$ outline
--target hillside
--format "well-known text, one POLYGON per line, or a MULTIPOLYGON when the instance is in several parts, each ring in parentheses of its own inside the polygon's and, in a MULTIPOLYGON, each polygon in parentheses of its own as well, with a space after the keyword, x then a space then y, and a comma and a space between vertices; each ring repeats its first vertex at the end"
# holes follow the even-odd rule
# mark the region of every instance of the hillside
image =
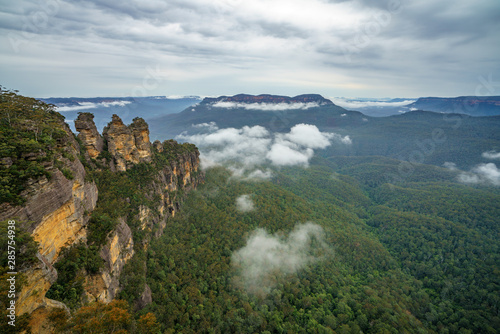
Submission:
POLYGON ((191 134, 199 132, 202 130, 192 125, 214 122, 221 128, 261 125, 274 131, 284 131, 289 129, 294 125, 302 123, 319 124, 332 127, 355 123, 360 125, 363 121, 364 115, 358 112, 346 110, 317 94, 308 94, 295 97, 289 97, 269 95, 260 95, 256 96, 242 94, 231 97, 223 96, 216 98, 206 98, 200 103, 186 109, 180 113, 163 116, 155 119, 151 126, 151 133, 153 138, 167 134, 173 138, 183 132, 191 134), (343 114, 352 116, 347 119, 343 114))
MULTIPOLYGON (((43 326, 49 326, 48 317, 56 310, 74 311, 91 301, 112 302, 121 291, 135 291, 127 302, 140 308, 149 303, 139 300, 149 290, 143 283, 145 271, 134 272, 131 267, 138 264, 142 268, 142 260, 151 240, 162 234, 168 221, 179 211, 185 195, 203 181, 203 174, 199 169, 199 153, 195 146, 168 141, 150 143, 148 125, 138 117, 127 127, 116 114, 100 136, 96 129, 92 114, 82 112, 77 119, 78 137, 73 134, 61 115, 53 110, 53 106, 2 89, 0 104, 2 128, 1 174, 2 178, 0 213, 1 229, 7 231, 8 221, 15 221, 17 231, 18 271, 17 283, 16 313, 22 320, 30 316, 29 323, 35 332, 42 331, 43 326), (24 256, 30 260, 22 261, 24 256)), ((2 238, 2 259, 6 260, 7 242, 2 238)), ((1 275, 7 277, 7 262, 2 262, 1 275)), ((2 332, 8 333, 13 329, 3 322, 2 332)), ((8 302, 6 293, 0 301, 4 306, 8 302)))
POLYGON ((500 116, 500 96, 462 96, 460 97, 449 98, 435 97, 422 97, 413 103, 406 106, 409 108, 413 108, 422 110, 426 110, 445 113, 466 114, 472 116, 500 116))
POLYGON ((319 158, 308 168, 292 167, 274 170, 275 176, 269 181, 243 182, 231 177, 227 170, 217 168, 207 171, 207 182, 188 198, 184 211, 172 223, 169 235, 154 241, 148 264, 148 282, 156 303, 147 308, 155 313, 165 329, 186 333, 204 332, 209 328, 218 333, 288 332, 303 333, 443 333, 496 333, 500 320, 497 313, 499 285, 498 269, 500 196, 498 189, 474 189, 454 182, 454 173, 446 169, 423 165, 408 183, 386 184, 380 172, 384 165, 397 167, 397 161, 376 157, 357 159, 332 157, 330 161, 319 158), (297 238, 298 231, 307 231, 297 238))

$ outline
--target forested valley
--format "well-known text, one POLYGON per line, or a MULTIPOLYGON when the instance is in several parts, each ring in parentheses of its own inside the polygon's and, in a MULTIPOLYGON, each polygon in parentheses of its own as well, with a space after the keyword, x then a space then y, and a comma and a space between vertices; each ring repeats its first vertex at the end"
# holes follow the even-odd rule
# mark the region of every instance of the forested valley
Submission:
MULTIPOLYGON (((294 167, 278 169, 271 181, 245 182, 231 176, 228 171, 220 167, 208 170, 206 185, 189 195, 181 214, 170 222, 169 232, 154 242, 147 254, 147 282, 152 290, 154 302, 142 312, 153 311, 164 331, 184 333, 494 333, 500 328, 499 305, 499 240, 500 194, 496 188, 465 186, 454 181, 456 175, 447 169, 423 165, 403 183, 393 185, 384 182, 382 171, 395 166, 397 161, 385 158, 365 158, 333 157, 328 159, 316 158, 310 168, 294 167), (289 243, 295 227, 310 222, 321 227, 321 235, 310 235, 308 247, 302 249, 311 260, 294 270, 278 265, 270 268, 258 261, 237 262, 234 256, 243 248, 248 248, 257 231, 265 230, 266 242, 275 243, 292 253, 289 243), (237 201, 244 194, 253 203, 249 210, 238 208, 237 201), (241 268, 242 263, 251 267, 257 274, 241 268)), ((272 246, 266 255, 287 262, 287 257, 276 253, 272 246)))

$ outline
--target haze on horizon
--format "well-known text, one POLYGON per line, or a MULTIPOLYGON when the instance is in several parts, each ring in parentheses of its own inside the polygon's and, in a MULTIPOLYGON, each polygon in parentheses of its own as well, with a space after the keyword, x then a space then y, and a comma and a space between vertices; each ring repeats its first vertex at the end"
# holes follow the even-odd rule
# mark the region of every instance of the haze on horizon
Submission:
POLYGON ((134 0, 119 2, 108 0, 76 1, 50 0, 45 2, 26 0, 11 2, 3 0, 0 10, 0 68, 1 86, 35 97, 104 96, 198 95, 203 96, 268 93, 291 96, 307 93, 318 93, 324 96, 397 97, 480 95, 500 95, 500 2, 496 0, 458 1, 443 0, 431 1, 388 0, 374 3, 367 0, 258 0, 247 2, 240 0, 134 0))

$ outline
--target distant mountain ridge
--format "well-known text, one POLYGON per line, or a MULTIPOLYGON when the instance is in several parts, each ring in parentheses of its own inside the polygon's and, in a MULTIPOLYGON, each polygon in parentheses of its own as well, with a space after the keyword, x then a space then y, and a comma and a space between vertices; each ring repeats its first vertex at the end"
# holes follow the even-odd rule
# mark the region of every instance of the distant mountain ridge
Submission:
POLYGON ((461 96, 459 97, 446 98, 440 97, 421 97, 415 102, 406 107, 438 112, 466 114, 473 116, 493 116, 500 115, 500 96, 461 96))
POLYGON ((448 161, 456 163, 459 168, 469 169, 477 164, 486 162, 480 153, 499 149, 498 132, 500 125, 500 116, 486 117, 472 117, 463 113, 453 114, 425 110, 414 110, 387 117, 370 117, 358 111, 347 110, 334 103, 322 103, 328 100, 319 95, 310 94, 293 97, 262 95, 257 96, 240 94, 232 97, 205 98, 201 103, 191 106, 179 113, 164 115, 149 121, 152 139, 200 134, 227 128, 241 129, 245 126, 261 126, 274 133, 286 133, 294 126, 300 124, 315 125, 320 131, 333 132, 344 136, 348 135, 352 140, 352 146, 332 144, 322 153, 326 156, 333 155, 360 156, 375 155, 404 160, 418 156, 422 162, 439 166, 448 161), (438 143, 433 141, 433 133, 444 133, 446 140, 438 143), (311 106, 303 101, 313 101, 311 106), (422 149, 423 141, 427 145, 422 149))
POLYGON ((221 102, 227 102, 250 103, 286 103, 290 104, 295 103, 310 103, 329 104, 333 105, 333 102, 329 100, 318 94, 304 94, 293 97, 275 95, 267 94, 256 95, 242 94, 231 96, 222 96, 214 98, 205 98, 200 104, 205 104, 221 102))

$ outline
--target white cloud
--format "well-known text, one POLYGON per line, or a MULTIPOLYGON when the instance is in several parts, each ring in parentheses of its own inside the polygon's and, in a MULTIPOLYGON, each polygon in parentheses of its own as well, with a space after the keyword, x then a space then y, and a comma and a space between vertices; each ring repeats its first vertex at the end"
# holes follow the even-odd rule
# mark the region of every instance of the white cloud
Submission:
POLYGON ((245 194, 247 195, 242 195, 237 198, 236 201, 236 206, 237 210, 244 213, 252 211, 255 209, 254 204, 250 196, 251 195, 245 194))
POLYGON ((473 184, 484 184, 489 185, 500 186, 500 171, 494 163, 488 163, 484 164, 480 164, 471 169, 469 172, 461 172, 458 177, 459 181, 464 183, 473 184))
POLYGON ((455 163, 451 162, 446 162, 443 164, 443 168, 444 167, 451 170, 458 170, 458 168, 457 168, 455 163))
POLYGON ((256 169, 256 170, 251 171, 243 180, 249 181, 262 180, 270 179, 272 176, 272 172, 269 170, 268 169, 264 171, 260 169, 256 169))
POLYGON ((342 98, 329 98, 333 103, 344 108, 349 109, 361 109, 371 107, 400 107, 405 106, 412 103, 417 100, 407 100, 394 102, 377 100, 369 101, 364 100, 362 101, 348 99, 342 98))
POLYGON ((305 150, 301 151, 296 150, 291 148, 290 147, 280 143, 276 143, 271 146, 271 150, 267 153, 266 158, 270 160, 274 165, 280 166, 303 165, 307 165, 310 159, 314 155, 314 151, 309 148, 305 150))
POLYGON ((500 159, 500 152, 492 151, 487 151, 489 152, 483 152, 481 156, 487 159, 500 159))
POLYGON ((185 99, 196 99, 201 100, 201 97, 193 95, 171 95, 163 97, 158 97, 159 99, 163 98, 172 99, 170 100, 185 99))
POLYGON ((310 222, 297 225, 286 239, 278 235, 271 235, 263 229, 258 229, 251 233, 244 247, 234 252, 232 256, 232 265, 237 268, 239 274, 236 278, 237 282, 250 293, 254 294, 265 295, 274 287, 276 278, 280 279, 280 276, 294 274, 319 258, 318 256, 321 251, 328 251, 323 228, 316 224, 310 222))
POLYGON ((476 2, 457 0, 452 6, 434 1, 394 1, 382 2, 328 0, 256 0, 252 1, 228 0, 142 1, 113 2, 108 0, 80 1, 53 1, 56 5, 42 5, 31 0, 3 1, 1 8, 3 42, 0 46, 3 67, 2 79, 26 95, 40 96, 53 93, 64 96, 107 94, 128 94, 138 86, 147 90, 149 95, 164 94, 167 87, 169 94, 185 95, 189 94, 218 95, 222 93, 258 92, 283 93, 292 90, 298 93, 313 87, 322 93, 386 95, 388 91, 397 95, 415 94, 423 96, 430 94, 444 95, 471 94, 471 82, 477 82, 477 73, 490 73, 499 52, 498 35, 498 0, 476 2), (156 84, 146 67, 158 63, 161 68, 168 69, 168 83, 156 84), (400 4, 400 10, 390 9, 400 4), (35 20, 41 16, 48 20, 35 20), (464 69, 464 62, 471 65, 464 69))
POLYGON ((290 110, 294 110, 299 109, 304 110, 320 106, 320 104, 316 102, 300 103, 301 102, 293 103, 245 103, 224 101, 220 101, 213 104, 212 103, 212 107, 233 109, 234 108, 243 108, 249 110, 277 111, 290 110))
POLYGON ((269 170, 263 171, 258 168, 259 165, 270 163, 276 166, 285 166, 298 165, 307 166, 314 153, 314 149, 323 149, 330 145, 333 140, 346 144, 351 144, 351 140, 348 135, 343 137, 338 134, 322 132, 314 125, 300 124, 293 126, 289 133, 271 133, 262 126, 245 126, 239 129, 233 128, 218 129, 215 122, 198 124, 193 126, 209 129, 209 133, 190 135, 183 134, 176 137, 177 139, 191 142, 197 145, 200 150, 203 169, 222 164, 230 167, 234 176, 243 178, 247 180, 269 178, 271 173, 269 170))
POLYGON ((218 130, 218 127, 215 122, 211 121, 213 122, 205 123, 193 124, 192 126, 195 128, 205 128, 209 131, 214 131, 218 130))
POLYGON ((100 107, 106 107, 104 108, 115 106, 119 107, 123 107, 131 103, 131 101, 113 101, 111 102, 102 102, 98 103, 88 102, 79 102, 78 105, 74 105, 66 106, 62 105, 57 107, 57 111, 59 112, 63 112, 79 110, 92 109, 100 107))
POLYGON ((283 135, 283 137, 293 142, 305 147, 314 149, 317 148, 324 148, 330 145, 330 140, 334 134, 328 133, 324 133, 320 132, 318 128, 314 125, 304 124, 299 124, 290 129, 290 133, 283 135))

